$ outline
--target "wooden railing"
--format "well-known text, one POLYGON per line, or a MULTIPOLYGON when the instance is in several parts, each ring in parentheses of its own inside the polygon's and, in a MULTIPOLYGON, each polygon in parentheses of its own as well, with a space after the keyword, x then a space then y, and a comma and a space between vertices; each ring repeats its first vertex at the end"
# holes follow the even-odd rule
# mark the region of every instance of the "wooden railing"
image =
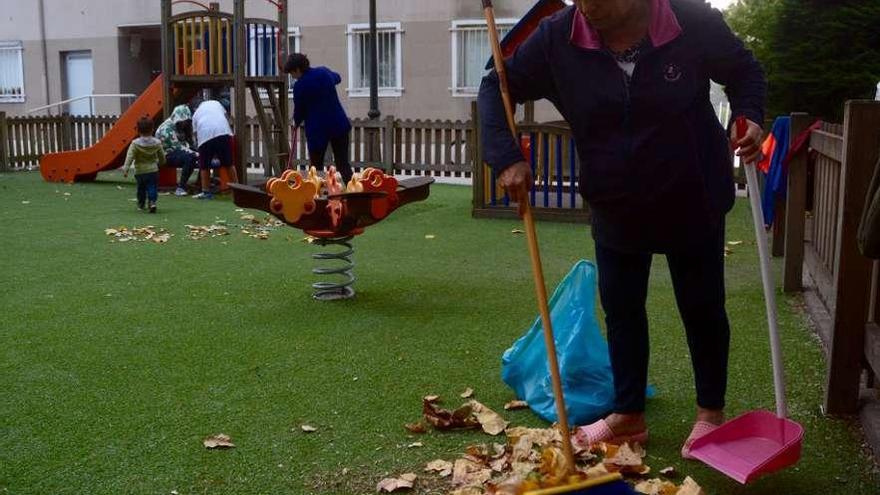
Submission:
MULTIPOLYGON (((826 124, 810 133, 809 144, 814 157, 811 164, 806 153, 795 156, 789 164, 784 243, 784 290, 791 292, 807 289, 807 301, 815 300, 816 304, 809 304, 827 352, 828 367, 825 407, 828 413, 851 413, 857 411, 861 373, 866 368, 872 376, 880 374, 880 293, 880 267, 858 253, 856 235, 874 165, 880 153, 880 102, 852 101, 846 104, 844 125, 826 124)), ((812 119, 804 114, 792 114, 792 139, 809 127, 812 119)))
MULTIPOLYGON (((589 222, 589 211, 579 194, 579 181, 580 166, 569 126, 565 122, 547 123, 521 122, 518 126, 521 144, 524 154, 531 165, 534 183, 530 189, 530 201, 535 217, 547 220, 584 223, 589 222)), ((508 197, 499 185, 491 168, 481 162, 475 173, 473 192, 473 215, 477 217, 500 218, 517 218, 515 208, 511 205, 508 197)), ((478 142, 477 156, 481 155, 478 142)))
POLYGON ((16 117, 8 117, 0 111, 0 171, 31 169, 38 166, 40 157, 46 153, 84 149, 98 142, 117 120, 117 116, 78 116, 64 115, 60 116, 16 117))

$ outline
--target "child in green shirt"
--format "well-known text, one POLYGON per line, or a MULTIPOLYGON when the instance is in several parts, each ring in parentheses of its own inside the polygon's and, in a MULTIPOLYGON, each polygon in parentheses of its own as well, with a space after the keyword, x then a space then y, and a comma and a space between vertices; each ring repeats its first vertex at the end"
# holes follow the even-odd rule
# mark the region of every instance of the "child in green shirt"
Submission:
POLYGON ((145 117, 138 120, 137 127, 139 135, 131 144, 128 150, 123 167, 123 174, 126 178, 130 169, 134 167, 137 186, 137 202, 139 210, 144 210, 146 200, 149 199, 149 213, 156 213, 156 206, 158 191, 159 166, 164 164, 165 158, 161 142, 153 136, 153 121, 145 117))

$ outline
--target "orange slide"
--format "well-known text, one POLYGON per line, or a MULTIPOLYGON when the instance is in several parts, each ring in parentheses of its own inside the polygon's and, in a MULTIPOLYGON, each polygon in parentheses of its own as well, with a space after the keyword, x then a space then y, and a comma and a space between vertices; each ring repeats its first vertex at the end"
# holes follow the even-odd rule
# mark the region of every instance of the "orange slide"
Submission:
POLYGON ((80 150, 46 154, 40 159, 40 172, 45 180, 51 182, 68 182, 93 180, 98 172, 118 168, 123 164, 128 145, 137 137, 136 122, 143 117, 154 119, 160 116, 163 110, 163 79, 160 74, 148 87, 133 104, 118 120, 99 142, 88 148, 80 150))

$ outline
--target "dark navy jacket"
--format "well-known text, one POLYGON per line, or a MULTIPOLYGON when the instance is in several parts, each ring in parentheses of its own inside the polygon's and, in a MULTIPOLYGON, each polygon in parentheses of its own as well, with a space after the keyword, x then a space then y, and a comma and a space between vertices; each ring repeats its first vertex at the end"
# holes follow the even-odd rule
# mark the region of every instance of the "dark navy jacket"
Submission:
MULTIPOLYGON (((652 0, 651 44, 638 59, 629 88, 620 67, 573 5, 542 21, 539 27, 505 63, 511 95, 515 102, 543 99, 551 101, 571 126, 580 160, 580 193, 590 205, 593 217, 592 233, 597 242, 617 250, 665 252, 716 233, 734 202, 732 163, 725 129, 720 125, 709 99, 710 78, 725 86, 734 117, 742 115, 761 125, 766 85, 761 67, 725 23, 721 14, 700 0, 652 0)), ((497 173, 524 157, 507 127, 497 77, 493 70, 482 82, 479 98, 483 158, 497 173)))
POLYGON ((335 88, 341 81, 340 75, 325 67, 313 67, 306 71, 295 83, 293 87, 294 103, 294 121, 297 126, 305 122, 305 130, 308 142, 308 147, 310 152, 323 150, 327 148, 329 140, 339 137, 349 132, 351 128, 350 122, 340 102, 335 88))

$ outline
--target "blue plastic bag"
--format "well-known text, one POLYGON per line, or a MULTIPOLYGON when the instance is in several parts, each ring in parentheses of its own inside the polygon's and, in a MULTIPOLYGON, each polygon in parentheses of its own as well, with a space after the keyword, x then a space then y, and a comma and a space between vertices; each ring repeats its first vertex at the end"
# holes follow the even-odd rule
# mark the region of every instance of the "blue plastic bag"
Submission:
MULTIPOLYGON (((613 379, 607 344, 600 330, 595 312, 596 300, 596 267, 591 262, 579 260, 552 294, 549 305, 569 422, 573 425, 587 424, 607 415, 613 408, 614 394, 613 379)), ((540 315, 526 334, 515 342, 502 356, 502 378, 515 392, 520 399, 527 401, 533 411, 547 421, 555 422, 557 417, 540 315)))

